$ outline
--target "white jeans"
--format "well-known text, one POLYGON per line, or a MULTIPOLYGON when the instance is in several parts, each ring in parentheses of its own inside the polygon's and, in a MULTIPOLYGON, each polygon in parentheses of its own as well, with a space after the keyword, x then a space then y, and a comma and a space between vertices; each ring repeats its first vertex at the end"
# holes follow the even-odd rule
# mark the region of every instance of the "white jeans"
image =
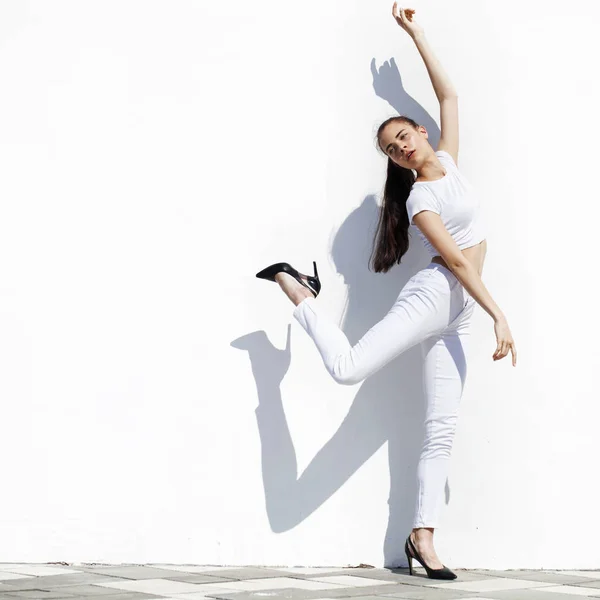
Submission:
POLYGON ((448 268, 432 263, 412 277, 403 288, 388 314, 368 331, 356 345, 351 346, 342 330, 322 314, 315 298, 306 298, 294 309, 294 316, 314 341, 328 371, 337 382, 350 385, 355 384, 370 376, 404 351, 420 342, 424 364, 424 387, 426 399, 425 435, 417 471, 418 487, 413 527, 437 527, 443 500, 444 490, 461 397, 467 373, 466 356, 470 322, 475 302, 448 268))

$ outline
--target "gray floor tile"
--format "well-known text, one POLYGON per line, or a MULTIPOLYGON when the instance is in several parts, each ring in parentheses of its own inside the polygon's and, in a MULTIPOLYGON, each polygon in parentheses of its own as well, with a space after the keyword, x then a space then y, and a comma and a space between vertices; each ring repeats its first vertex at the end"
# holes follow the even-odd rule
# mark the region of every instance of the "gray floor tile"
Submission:
POLYGON ((289 600, 310 600, 325 597, 323 592, 287 588, 286 589, 250 592, 235 592, 209 593, 209 597, 221 600, 263 600, 266 598, 285 598, 289 600))
MULTIPOLYGON (((288 577, 292 574, 288 572, 278 570, 274 568, 248 567, 242 567, 238 568, 232 567, 231 569, 219 570, 220 571, 202 573, 202 575, 209 575, 231 580, 248 580, 261 578, 278 577, 288 577)), ((171 575, 169 577, 173 576, 174 571, 171 571, 171 575)), ((295 573, 293 576, 296 577, 295 573)))
MULTIPOLYGON (((398 593, 388 597, 388 600, 391 600, 392 597, 404 600, 459 600, 463 598, 472 598, 478 595, 470 592, 440 589, 429 587, 413 588, 409 590, 403 590, 398 593)), ((381 600, 385 600, 387 594, 385 595, 380 595, 381 600)))
POLYGON ((458 579, 445 582, 439 581, 433 584, 432 587, 456 591, 474 592, 485 596, 489 591, 516 590, 535 589, 553 586, 555 584, 532 581, 523 579, 495 578, 487 578, 482 580, 470 581, 466 581, 458 579))
POLYGON ((311 600, 314 598, 319 598, 323 597, 307 591, 288 589, 282 589, 282 590, 253 593, 246 592, 226 593, 216 593, 207 595, 207 598, 213 598, 216 600, 264 600, 265 598, 272 599, 302 600, 311 600))
MULTIPOLYGON (((299 578, 308 579, 337 575, 343 575, 362 576, 367 577, 373 573, 386 571, 386 569, 353 569, 341 567, 337 568, 333 567, 332 568, 322 569, 317 572, 309 573, 295 572, 282 569, 277 572, 285 576, 291 576, 299 578)), ((276 569, 274 566, 272 569, 276 569)))
MULTIPOLYGON (((316 575, 302 576, 303 578, 310 579, 315 579, 339 575, 349 575, 354 577, 358 577, 366 579, 403 583, 411 577, 408 573, 408 569, 404 570, 376 569, 356 569, 352 570, 346 570, 342 572, 329 572, 316 575)), ((300 575, 293 575, 295 576, 300 577, 300 575)))
POLYGON ((287 588, 274 590, 249 592, 232 593, 222 593, 216 594, 213 596, 223 600, 260 600, 266 597, 273 598, 285 598, 291 600, 308 600, 328 598, 353 598, 359 596, 371 596, 376 595, 382 597, 384 590, 388 592, 395 590, 397 592, 405 588, 409 590, 416 589, 400 585, 392 585, 372 586, 356 588, 346 588, 342 587, 334 589, 322 590, 306 590, 287 588))
MULTIPOLYGON (((227 578, 215 575, 196 574, 178 573, 174 571, 170 571, 170 575, 160 577, 163 579, 167 579, 172 581, 176 581, 190 583, 224 583, 234 581, 239 581, 239 579, 231 578, 232 577, 227 578)), ((225 584, 223 587, 227 587, 225 584)))
POLYGON ((97 600, 103 600, 108 596, 115 596, 115 591, 114 589, 91 585, 82 584, 78 585, 73 585, 61 586, 52 590, 65 596, 73 596, 89 598, 94 598, 97 600))
MULTIPOLYGON (((322 576, 308 580, 307 583, 310 581, 333 585, 337 585, 348 588, 355 588, 370 587, 384 585, 394 586, 397 582, 386 580, 363 577, 347 574, 341 575, 332 575, 322 576)), ((297 586, 289 586, 293 588, 297 586)))
MULTIPOLYGON (((161 599, 164 597, 138 593, 124 593, 117 595, 113 594, 106 596, 101 596, 102 600, 150 600, 161 599)), ((86 600, 89 598, 98 598, 98 596, 89 596, 80 594, 73 596, 61 596, 52 599, 55 600, 86 600)), ((16 600, 19 598, 25 598, 22 596, 0 594, 0 600, 16 600)))
POLYGON ((566 594, 570 594, 582 597, 589 597, 600 598, 600 589, 596 588, 590 588, 583 586, 575 586, 571 585, 565 586, 559 585, 561 586, 553 586, 553 588, 544 588, 544 591, 549 592, 562 593, 566 594))
MULTIPOLYGON (((364 596, 366 595, 362 595, 360 596, 355 596, 354 595, 353 600, 382 600, 383 597, 380 595, 370 595, 364 596)), ((399 599, 404 598, 403 596, 396 596, 394 597, 399 599)))
POLYGON ((120 566, 104 567, 94 570, 94 573, 98 575, 108 576, 134 580, 153 579, 172 577, 174 573, 172 570, 168 570, 146 566, 137 565, 135 566, 120 566))
POLYGON ((548 569, 544 572, 556 573, 564 575, 575 576, 581 577, 594 580, 600 580, 600 569, 592 570, 564 570, 548 569))
POLYGON ((503 577, 513 579, 524 579, 534 581, 539 581, 544 583, 569 584, 584 581, 590 581, 587 578, 570 575, 534 570, 507 570, 496 571, 476 569, 468 572, 480 574, 485 577, 494 578, 503 577))
POLYGON ((102 600, 153 600, 159 598, 164 598, 164 596, 159 596, 151 594, 140 593, 136 592, 125 592, 121 594, 112 595, 108 596, 102 596, 102 600))
MULTIPOLYGON (((379 594, 373 595, 369 595, 353 596, 351 600, 386 600, 390 600, 393 598, 400 600, 412 597, 410 596, 404 595, 403 596, 401 591, 398 595, 394 596, 383 596, 379 594)), ((422 594, 416 596, 412 596, 414 598, 419 598, 424 597, 422 595, 428 593, 427 590, 416 590, 412 587, 412 593, 410 589, 405 593, 422 594)), ((442 600, 446 600, 446 598, 450 598, 450 600, 454 600, 456 596, 452 597, 444 597, 444 599, 442 600)))
POLYGON ((77 573, 81 571, 69 566, 46 565, 28 564, 16 564, 0 566, 0 578, 3 579, 5 574, 9 573, 30 576, 47 576, 64 574, 77 573))
POLYGON ((2 582, 1 584, 0 582, 0 594, 6 593, 9 592, 14 591, 19 588, 17 588, 13 587, 10 583, 6 582, 2 582))
POLYGON ((159 596, 154 595, 135 592, 126 592, 126 593, 115 595, 103 597, 103 600, 153 600, 157 598, 163 599, 165 597, 159 596))
POLYGON ((382 596, 378 595, 360 595, 362 596, 357 596, 353 597, 353 600, 382 600, 382 596))
POLYGON ((579 578, 577 582, 571 585, 576 585, 578 586, 592 588, 596 588, 600 589, 600 580, 593 580, 591 581, 586 578, 587 579, 581 578, 579 578))
MULTIPOLYGON (((54 591, 49 591, 38 589, 39 590, 18 591, 6 594, 6 596, 11 598, 14 600, 18 598, 22 599, 33 600, 49 599, 50 600, 59 600, 65 597, 65 593, 58 593, 54 591)), ((76 598, 71 595, 71 600, 76 600, 76 598)))
POLYGON ((220 576, 221 572, 226 571, 246 569, 258 570, 262 571, 267 570, 278 570, 277 568, 255 567, 218 566, 212 565, 200 565, 182 564, 178 565, 170 564, 154 563, 156 564, 148 564, 143 566, 170 571, 175 574, 181 573, 191 575, 201 575, 220 576))
POLYGON ((480 596, 494 600, 575 600, 578 598, 584 598, 584 596, 543 591, 543 587, 538 589, 528 590, 511 590, 481 593, 480 596))
MULTIPOLYGON (((113 590, 117 593, 133 592, 151 594, 167 597, 175 596, 180 594, 195 593, 202 591, 208 593, 211 591, 216 592, 230 591, 222 588, 220 584, 193 584, 169 580, 160 578, 161 579, 152 579, 130 580, 121 579, 117 581, 108 583, 96 584, 113 590)), ((242 582, 234 582, 239 584, 242 582)))
POLYGON ((370 567, 341 567, 337 566, 323 567, 292 567, 274 566, 275 565, 268 567, 280 571, 284 571, 289 574, 312 575, 325 574, 334 572, 337 573, 339 572, 348 574, 356 570, 366 570, 373 569, 370 567))
POLYGON ((81 570, 76 567, 69 565, 43 564, 36 563, 0 563, 0 573, 21 573, 24 575, 60 575, 67 574, 72 571, 75 572, 81 570))
POLYGON ((330 598, 336 598, 365 596, 372 595, 386 597, 392 596, 398 598, 406 597, 407 594, 418 592, 426 588, 424 588, 408 585, 401 583, 397 583, 394 585, 388 585, 353 588, 343 588, 339 590, 329 590, 321 594, 321 597, 330 598))
POLYGON ((6 589, 0 590, 0 592, 6 594, 10 592, 37 589, 53 590, 63 586, 104 582, 104 583, 118 581, 119 578, 100 575, 92 573, 78 573, 76 574, 33 577, 22 580, 11 580, 10 586, 6 583, 6 589))

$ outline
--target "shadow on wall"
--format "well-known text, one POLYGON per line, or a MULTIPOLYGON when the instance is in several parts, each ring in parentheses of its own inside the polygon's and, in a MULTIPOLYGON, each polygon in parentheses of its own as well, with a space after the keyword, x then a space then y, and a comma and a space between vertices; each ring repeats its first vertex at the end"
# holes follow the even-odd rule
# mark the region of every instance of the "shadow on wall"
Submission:
MULTIPOLYGON (((403 550, 404 539, 411 529, 416 495, 416 468, 423 436, 424 408, 422 384, 422 360, 419 346, 410 349, 360 385, 349 412, 334 435, 317 454, 299 477, 294 446, 284 412, 280 385, 291 363, 291 326, 288 325, 286 349, 280 350, 272 345, 263 330, 240 337, 231 343, 233 347, 248 351, 259 399, 256 413, 262 451, 262 466, 267 514, 273 532, 284 532, 298 525, 339 489, 384 443, 388 442, 390 474, 389 520, 384 546, 384 566, 407 566, 403 550)), ((410 277, 430 260, 417 237, 400 264, 383 276, 370 271, 367 266, 380 209, 374 196, 367 196, 359 207, 348 216, 335 235, 331 252, 337 272, 343 276, 348 288, 348 300, 342 328, 353 345, 373 325, 385 315, 410 277)), ((437 147, 439 130, 434 120, 404 89, 398 68, 393 58, 377 70, 374 58, 371 64, 374 91, 399 113, 409 116, 427 128, 432 146, 437 147)), ((446 503, 449 499, 449 488, 446 484, 446 503)))

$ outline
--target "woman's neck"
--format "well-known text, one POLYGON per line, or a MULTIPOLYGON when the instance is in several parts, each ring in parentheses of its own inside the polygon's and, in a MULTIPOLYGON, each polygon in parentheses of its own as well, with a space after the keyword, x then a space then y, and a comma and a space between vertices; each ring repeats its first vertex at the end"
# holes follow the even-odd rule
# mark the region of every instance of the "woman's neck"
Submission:
POLYGON ((417 177, 416 181, 432 181, 443 178, 446 174, 446 171, 437 157, 434 155, 425 162, 417 172, 417 177))

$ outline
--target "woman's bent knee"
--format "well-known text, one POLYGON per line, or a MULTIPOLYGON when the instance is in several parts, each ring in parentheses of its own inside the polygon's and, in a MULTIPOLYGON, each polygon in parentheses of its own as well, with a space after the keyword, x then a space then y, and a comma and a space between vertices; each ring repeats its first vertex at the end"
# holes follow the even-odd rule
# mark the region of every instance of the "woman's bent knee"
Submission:
POLYGON ((333 372, 332 375, 333 379, 339 384, 348 386, 355 385, 361 382, 363 379, 352 374, 348 374, 344 373, 340 374, 333 372))
POLYGON ((349 368, 340 364, 337 360, 330 372, 331 375, 336 382, 342 385, 346 385, 351 386, 359 383, 365 378, 355 369, 349 368))

